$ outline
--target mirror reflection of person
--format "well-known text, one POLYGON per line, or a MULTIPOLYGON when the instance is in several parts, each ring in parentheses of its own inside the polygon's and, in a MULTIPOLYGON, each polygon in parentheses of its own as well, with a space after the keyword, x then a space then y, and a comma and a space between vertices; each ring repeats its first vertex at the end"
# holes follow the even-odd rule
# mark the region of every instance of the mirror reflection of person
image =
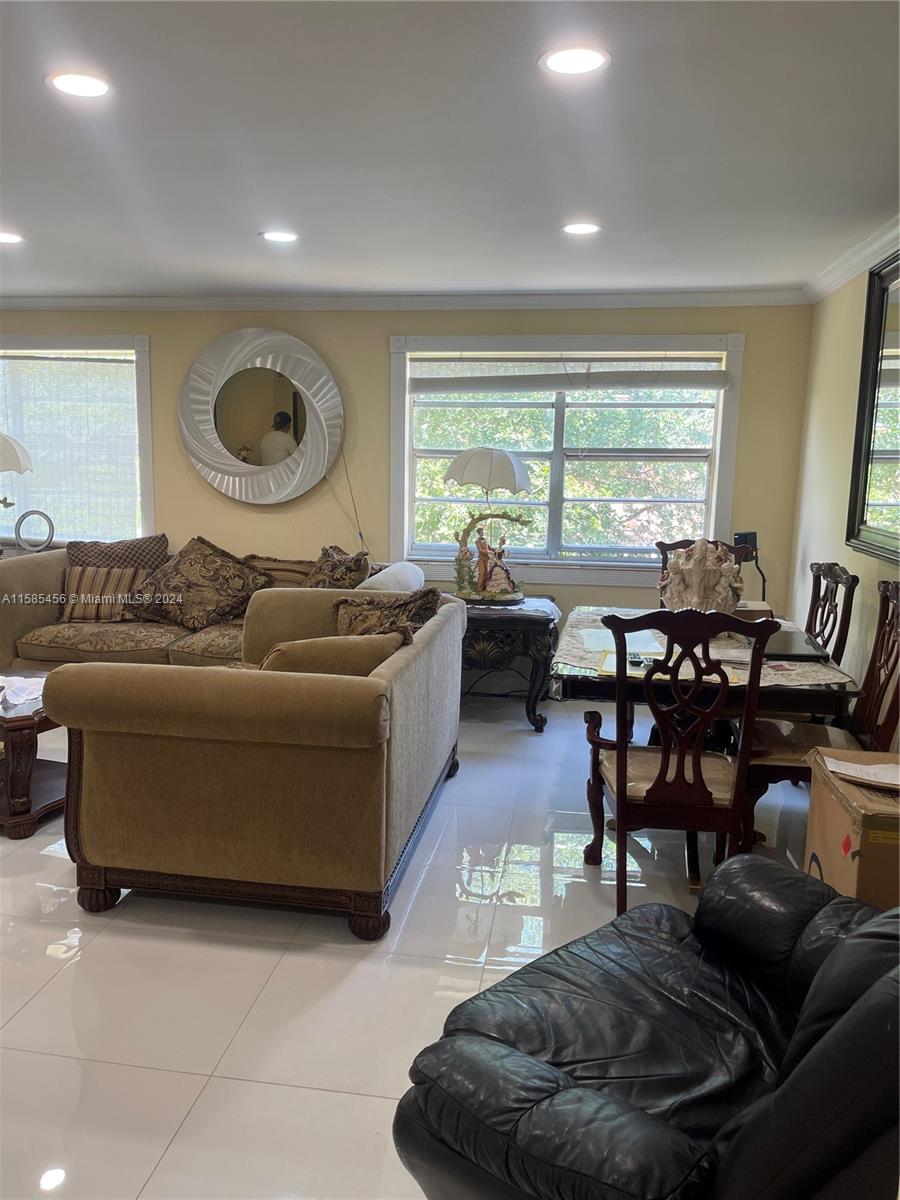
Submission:
POLYGON ((291 433, 292 419, 289 413, 282 411, 277 411, 274 416, 272 427, 261 439, 260 446, 261 465, 265 466, 274 465, 283 461, 290 457, 297 448, 297 443, 291 433))

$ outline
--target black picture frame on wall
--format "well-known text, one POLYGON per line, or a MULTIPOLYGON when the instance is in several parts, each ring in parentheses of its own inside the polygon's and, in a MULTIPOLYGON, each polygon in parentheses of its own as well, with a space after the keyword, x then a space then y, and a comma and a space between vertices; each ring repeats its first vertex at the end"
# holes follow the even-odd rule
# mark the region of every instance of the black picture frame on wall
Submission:
POLYGON ((894 252, 870 271, 868 284, 863 339, 859 397, 852 463, 846 541, 855 550, 896 563, 900 562, 900 538, 896 532, 867 523, 867 514, 870 471, 873 459, 873 439, 884 348, 889 289, 900 280, 900 253, 894 252))

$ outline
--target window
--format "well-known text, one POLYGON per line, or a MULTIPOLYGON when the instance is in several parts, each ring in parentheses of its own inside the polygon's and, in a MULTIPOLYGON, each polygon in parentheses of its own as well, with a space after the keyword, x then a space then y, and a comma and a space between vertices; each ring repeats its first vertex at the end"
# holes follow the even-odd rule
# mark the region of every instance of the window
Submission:
POLYGON ((20 475, 7 472, 0 481, 0 492, 14 502, 14 507, 0 510, 0 538, 11 538, 17 516, 32 508, 46 512, 54 522, 57 540, 130 538, 152 530, 147 338, 82 338, 74 342, 70 339, 5 339, 0 350, 0 429, 20 441, 31 457, 34 471, 20 475))
POLYGON ((742 338, 619 339, 559 339, 588 345, 552 349, 552 339, 534 339, 547 344, 514 352, 502 345, 493 350, 455 346, 449 339, 393 339, 404 344, 402 369, 404 458, 404 551, 414 558, 451 558, 456 549, 454 535, 474 505, 484 504, 476 489, 443 482, 444 473, 457 452, 480 444, 514 451, 524 460, 532 480, 531 495, 498 494, 494 503, 530 521, 512 532, 513 557, 534 562, 656 566, 659 557, 653 543, 703 535, 724 537, 729 534, 738 380, 742 338))
MULTIPOLYGON (((871 459, 868 473, 864 522, 873 529, 900 535, 900 337, 889 329, 884 335, 876 387, 872 437, 871 459)), ((888 315, 896 321, 897 304, 888 303, 888 315)))

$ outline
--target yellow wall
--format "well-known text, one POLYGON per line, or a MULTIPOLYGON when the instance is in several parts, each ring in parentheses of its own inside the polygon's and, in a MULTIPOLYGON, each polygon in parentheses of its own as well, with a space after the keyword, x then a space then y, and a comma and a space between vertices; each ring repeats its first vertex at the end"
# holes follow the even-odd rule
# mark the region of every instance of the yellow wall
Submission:
MULTIPOLYGON (((177 422, 177 399, 183 376, 200 348, 220 335, 247 326, 266 326, 290 333, 311 344, 331 367, 343 396, 346 416, 345 453, 367 539, 376 558, 386 558, 389 550, 389 340, 390 335, 633 334, 746 333, 732 529, 758 529, 764 569, 770 580, 770 600, 782 610, 789 595, 797 463, 800 452, 811 312, 808 306, 769 307, 516 311, 299 311, 295 312, 27 311, 2 313, 0 330, 13 334, 147 334, 150 339, 150 356, 156 525, 178 546, 197 531, 237 553, 258 552, 285 556, 314 556, 325 542, 353 546, 355 531, 344 474, 339 460, 328 479, 298 500, 272 507, 247 506, 220 496, 193 470, 181 446, 177 422)), ((576 603, 647 603, 647 589, 603 589, 580 586, 533 586, 530 591, 553 591, 566 610, 576 603)), ((751 570, 747 595, 758 595, 751 570)))
POLYGON ((877 605, 876 580, 896 577, 896 567, 888 561, 854 551, 844 543, 859 387, 862 340, 868 274, 864 272, 815 305, 813 316, 805 426, 801 450, 791 612, 802 621, 805 617, 810 588, 808 566, 811 561, 838 561, 859 577, 844 666, 860 680, 871 648, 877 605))

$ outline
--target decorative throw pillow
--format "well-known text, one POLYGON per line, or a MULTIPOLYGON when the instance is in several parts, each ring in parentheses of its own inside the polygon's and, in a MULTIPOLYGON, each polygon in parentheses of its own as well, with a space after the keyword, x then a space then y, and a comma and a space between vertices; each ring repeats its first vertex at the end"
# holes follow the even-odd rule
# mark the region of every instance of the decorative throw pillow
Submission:
POLYGON ((366 676, 402 647, 405 641, 412 641, 411 635, 398 632, 360 637, 326 637, 281 643, 273 647, 260 666, 260 670, 269 671, 339 675, 366 676))
POLYGON ((140 590, 148 573, 144 568, 126 567, 74 566, 67 569, 65 575, 64 590, 65 596, 61 618, 62 622, 120 622, 126 619, 124 605, 136 591, 140 590))
POLYGON ((71 566, 80 566, 126 568, 130 567, 153 571, 164 564, 168 555, 168 539, 165 533, 145 537, 112 542, 92 541, 70 541, 66 547, 68 561, 71 566))
POLYGON ((335 608, 337 632, 339 636, 385 633, 396 629, 407 624, 414 630, 418 629, 436 614, 441 600, 441 593, 436 587, 422 589, 403 597, 387 597, 374 594, 356 597, 343 597, 335 601, 335 608))
POLYGON ((370 561, 367 553, 362 552, 352 555, 335 545, 324 546, 303 586, 313 588, 337 588, 352 589, 368 577, 370 570, 370 561))
POLYGON ((315 564, 312 560, 289 560, 260 555, 251 554, 246 556, 244 560, 252 568, 269 574, 273 580, 273 587, 277 588, 286 587, 307 587, 307 579, 315 564))
POLYGON ((195 536, 180 551, 143 581, 144 601, 126 604, 125 608, 142 620, 177 623, 193 632, 243 614, 253 592, 272 585, 272 578, 268 573, 257 570, 242 560, 199 536, 195 536))
POLYGON ((423 587, 425 580, 424 572, 416 563, 401 561, 389 565, 359 584, 356 590, 363 591, 376 591, 411 592, 423 587))

